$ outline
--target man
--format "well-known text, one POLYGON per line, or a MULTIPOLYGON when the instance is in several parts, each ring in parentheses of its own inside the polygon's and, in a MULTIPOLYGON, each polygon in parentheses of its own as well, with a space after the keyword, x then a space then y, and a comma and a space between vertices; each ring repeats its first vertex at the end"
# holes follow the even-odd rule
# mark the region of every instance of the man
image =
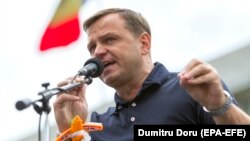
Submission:
MULTIPOLYGON (((151 33, 150 28, 146 20, 140 14, 128 9, 113 9, 102 10, 86 20, 83 26, 88 36, 88 49, 92 57, 97 57, 104 63, 104 70, 100 77, 103 82, 116 90, 115 97, 116 107, 110 107, 105 113, 101 114, 94 112, 91 116, 91 121, 103 123, 104 130, 100 132, 92 132, 91 135, 92 140, 122 140, 126 141, 133 140, 133 125, 138 124, 243 124, 249 121, 249 117, 234 104, 236 102, 232 95, 228 94, 228 89, 220 79, 215 69, 210 65, 197 59, 193 59, 179 74, 170 72, 159 62, 153 63, 151 57, 151 33)), ((84 85, 71 92, 60 94, 54 102, 55 115, 59 131, 62 132, 70 127, 70 123, 74 116, 78 115, 85 121, 88 113, 85 92, 86 86, 84 85)), ((71 78, 58 84, 58 86, 67 85, 71 78)))

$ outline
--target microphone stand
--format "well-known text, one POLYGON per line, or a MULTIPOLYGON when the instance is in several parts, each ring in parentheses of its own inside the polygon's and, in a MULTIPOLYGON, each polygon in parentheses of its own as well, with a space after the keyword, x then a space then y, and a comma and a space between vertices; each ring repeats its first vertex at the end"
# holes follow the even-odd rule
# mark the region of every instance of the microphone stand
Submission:
MULTIPOLYGON (((16 102, 16 109, 21 110, 22 110, 29 107, 29 106, 33 105, 34 110, 40 115, 39 122, 39 132, 38 130, 39 141, 41 141, 41 133, 40 129, 41 119, 42 113, 45 113, 47 117, 51 110, 51 108, 49 105, 49 101, 51 97, 60 93, 69 91, 70 90, 78 87, 86 83, 87 85, 91 84, 93 80, 92 79, 91 77, 85 77, 83 81, 75 83, 72 83, 59 88, 60 87, 49 89, 48 90, 49 83, 43 83, 42 86, 43 88, 44 86, 45 90, 38 93, 38 95, 39 97, 34 100, 26 99, 20 100, 16 102), (41 102, 40 106, 36 103, 41 102)), ((47 118, 46 117, 46 122, 48 122, 47 118)), ((47 123, 44 125, 48 125, 47 123)), ((76 77, 75 75, 74 79, 76 77)), ((48 127, 47 127, 48 129, 50 128, 48 127)))

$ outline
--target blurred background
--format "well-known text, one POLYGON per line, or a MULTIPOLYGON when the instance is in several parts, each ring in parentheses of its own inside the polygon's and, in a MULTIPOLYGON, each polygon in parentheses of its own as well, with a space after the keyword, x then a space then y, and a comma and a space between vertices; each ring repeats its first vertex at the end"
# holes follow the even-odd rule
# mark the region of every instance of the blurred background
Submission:
MULTIPOLYGON (((15 108, 15 103, 19 100, 26 98, 31 99, 36 99, 39 93, 45 89, 40 85, 48 81, 51 85, 47 88, 54 88, 58 82, 77 73, 87 59, 90 57, 86 48, 86 36, 82 29, 82 24, 84 20, 97 11, 104 8, 118 7, 129 8, 139 12, 147 18, 152 28, 152 52, 153 60, 162 62, 171 71, 179 71, 193 58, 198 58, 206 61, 212 64, 218 71, 221 77, 226 83, 237 99, 241 108, 250 114, 250 67, 249 63, 250 49, 250 1, 245 0, 153 0, 71 0, 0 0, 0 114, 0 141, 33 141, 38 140, 38 128, 39 114, 35 112, 32 106, 20 111, 15 108)), ((113 97, 114 93, 113 89, 106 87, 99 79, 94 79, 92 84, 88 86, 87 98, 90 111, 96 110, 101 112, 108 106, 113 105, 113 97)), ((52 97, 49 102, 52 109, 48 116, 48 120, 42 119, 44 127, 49 124, 50 130, 49 132, 50 140, 54 140, 56 135, 56 128, 52 104, 55 97, 52 97)))

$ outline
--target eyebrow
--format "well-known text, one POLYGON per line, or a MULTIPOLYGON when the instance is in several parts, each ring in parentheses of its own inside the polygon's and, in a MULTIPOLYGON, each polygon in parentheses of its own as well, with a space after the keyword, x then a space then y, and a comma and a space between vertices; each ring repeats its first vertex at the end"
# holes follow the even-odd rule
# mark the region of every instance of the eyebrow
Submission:
POLYGON ((99 37, 101 40, 108 36, 117 37, 119 36, 113 32, 112 33, 108 32, 110 33, 106 33, 104 34, 99 37))
MULTIPOLYGON (((120 37, 116 34, 114 33, 109 33, 111 32, 107 33, 106 33, 98 37, 98 39, 104 40, 102 39, 104 39, 108 36, 116 37, 120 37)), ((88 49, 93 43, 93 41, 90 41, 87 45, 88 49)))

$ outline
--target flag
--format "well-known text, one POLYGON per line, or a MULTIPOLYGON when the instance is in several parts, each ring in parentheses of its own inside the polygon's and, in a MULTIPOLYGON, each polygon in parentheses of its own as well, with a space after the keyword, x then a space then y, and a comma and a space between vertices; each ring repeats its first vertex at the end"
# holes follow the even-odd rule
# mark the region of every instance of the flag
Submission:
POLYGON ((45 51, 53 48, 60 47, 65 47, 79 38, 80 34, 80 29, 79 18, 78 16, 79 10, 83 2, 83 0, 61 0, 61 1, 55 12, 55 13, 52 19, 48 25, 42 37, 40 44, 40 51, 45 51))

